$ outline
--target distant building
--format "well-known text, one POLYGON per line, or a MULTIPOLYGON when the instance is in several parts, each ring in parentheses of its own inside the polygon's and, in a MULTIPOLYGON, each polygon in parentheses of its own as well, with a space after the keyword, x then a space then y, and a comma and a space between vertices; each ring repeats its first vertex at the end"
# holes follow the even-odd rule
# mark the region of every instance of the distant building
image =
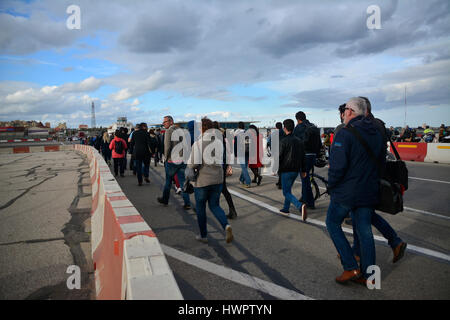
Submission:
POLYGON ((50 122, 46 122, 45 125, 46 128, 51 128, 51 123, 50 122))
POLYGON ((133 124, 131 122, 127 122, 127 117, 118 117, 117 122, 111 125, 108 129, 108 134, 111 134, 115 132, 115 130, 120 128, 123 127, 128 129, 128 133, 130 133, 131 129, 133 128, 133 124))
POLYGON ((41 127, 31 127, 27 129, 28 133, 28 136, 32 137, 35 136, 48 136, 49 134, 49 128, 41 127))
POLYGON ((88 125, 82 124, 80 124, 79 127, 79 129, 88 129, 88 125))

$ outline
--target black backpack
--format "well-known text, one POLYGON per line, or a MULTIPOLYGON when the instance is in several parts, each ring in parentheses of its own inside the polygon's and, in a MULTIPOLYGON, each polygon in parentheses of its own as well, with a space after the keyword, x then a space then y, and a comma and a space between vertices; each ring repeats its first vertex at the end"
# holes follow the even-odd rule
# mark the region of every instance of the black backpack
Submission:
POLYGON ((320 136, 320 129, 313 124, 311 124, 306 127, 304 139, 305 152, 309 152, 317 154, 315 155, 320 157, 320 153, 322 148, 322 142, 320 136))
POLYGON ((116 139, 115 141, 115 147, 114 149, 117 154, 122 154, 123 152, 123 145, 121 140, 117 141, 116 139))

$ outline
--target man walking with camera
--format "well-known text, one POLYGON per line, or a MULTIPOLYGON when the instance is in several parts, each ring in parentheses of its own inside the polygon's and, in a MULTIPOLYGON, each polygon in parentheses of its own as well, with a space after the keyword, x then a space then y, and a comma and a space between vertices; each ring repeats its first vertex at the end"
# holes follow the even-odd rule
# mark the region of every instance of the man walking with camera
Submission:
MULTIPOLYGON (((329 159, 330 166, 328 175, 329 181, 330 204, 328 209, 326 221, 327 229, 334 244, 340 256, 344 272, 335 280, 339 283, 345 283, 351 280, 355 280, 363 276, 366 280, 370 275, 366 274, 368 266, 375 265, 375 246, 371 226, 372 214, 379 201, 379 182, 380 176, 377 166, 371 159, 363 145, 350 130, 344 128, 336 135, 329 159), (352 210, 355 230, 359 237, 361 252, 361 271, 354 256, 353 251, 343 232, 341 225, 344 219, 352 210)), ((353 127, 366 142, 372 151, 378 162, 384 166, 386 149, 383 150, 383 138, 372 121, 364 117, 367 110, 365 100, 359 97, 350 99, 346 104, 344 116, 345 127, 353 127)))

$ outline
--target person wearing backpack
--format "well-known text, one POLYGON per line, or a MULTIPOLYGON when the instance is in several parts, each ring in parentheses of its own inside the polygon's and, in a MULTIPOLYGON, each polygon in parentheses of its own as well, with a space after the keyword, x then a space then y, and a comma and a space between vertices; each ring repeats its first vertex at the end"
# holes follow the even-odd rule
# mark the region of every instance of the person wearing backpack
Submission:
POLYGON ((319 128, 307 120, 304 112, 300 111, 295 114, 297 121, 297 125, 294 130, 293 134, 301 140, 304 145, 305 155, 306 177, 301 176, 302 186, 302 197, 300 201, 306 204, 308 209, 315 209, 315 202, 311 187, 310 174, 316 160, 317 155, 320 151, 322 145, 319 128))
POLYGON ((116 130, 114 135, 114 139, 111 142, 109 146, 110 150, 112 150, 112 156, 114 163, 114 170, 115 176, 118 176, 119 170, 120 167, 120 177, 124 177, 125 164, 124 159, 126 155, 127 144, 126 143, 121 137, 120 139, 120 131, 116 130))

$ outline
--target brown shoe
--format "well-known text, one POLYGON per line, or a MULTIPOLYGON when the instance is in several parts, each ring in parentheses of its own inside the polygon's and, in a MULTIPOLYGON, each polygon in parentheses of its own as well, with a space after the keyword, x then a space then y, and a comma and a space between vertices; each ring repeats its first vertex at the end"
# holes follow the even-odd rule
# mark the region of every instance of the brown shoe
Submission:
MULTIPOLYGON (((352 280, 354 282, 362 285, 367 286, 367 284, 369 281, 362 276, 356 279, 352 280)), ((373 280, 371 281, 373 285, 375 284, 375 280, 373 280)))
POLYGON ((361 272, 357 269, 353 269, 355 270, 348 271, 344 271, 340 276, 335 279, 337 283, 344 284, 348 282, 348 281, 358 279, 360 276, 361 278, 361 272))
POLYGON ((393 250, 394 257, 393 258, 393 263, 395 263, 401 259, 404 255, 407 245, 407 243, 403 242, 402 242, 394 249, 393 250))

